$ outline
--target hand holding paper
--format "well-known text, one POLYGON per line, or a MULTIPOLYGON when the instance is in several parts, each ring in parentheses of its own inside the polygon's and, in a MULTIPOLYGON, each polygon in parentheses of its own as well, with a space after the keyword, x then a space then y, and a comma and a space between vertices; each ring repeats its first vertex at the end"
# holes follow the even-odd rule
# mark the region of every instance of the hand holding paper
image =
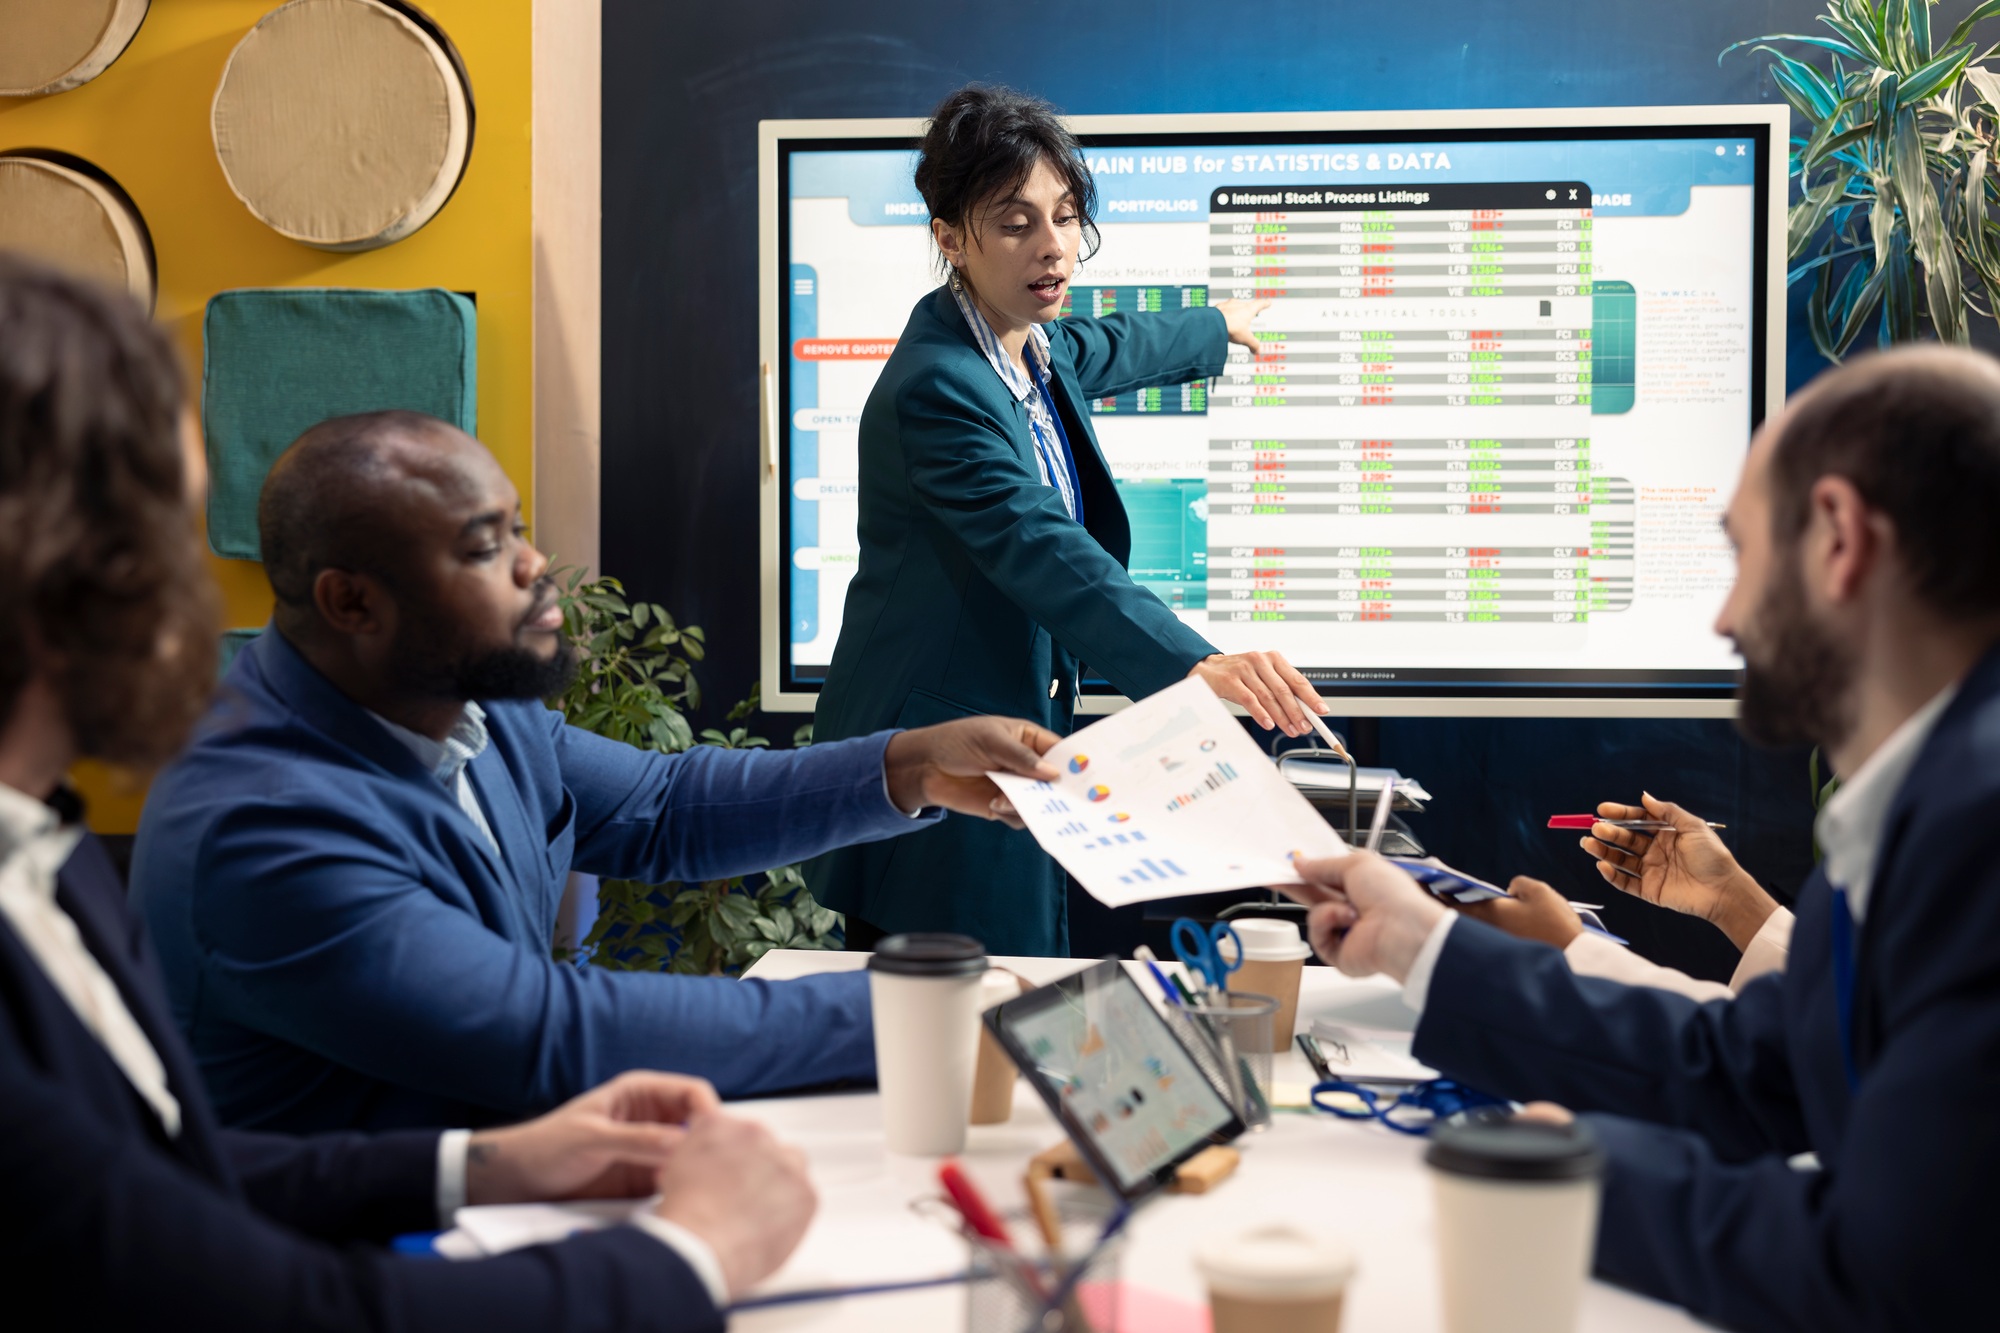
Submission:
POLYGON ((1238 888, 1300 883, 1291 859, 1338 857, 1348 852, 1343 840, 1279 772, 1202 680, 1191 677, 1084 729, 1049 749, 1043 758, 1059 770, 1055 780, 1040 781, 1000 772, 989 773, 1038 840, 1093 897, 1110 906, 1238 888))

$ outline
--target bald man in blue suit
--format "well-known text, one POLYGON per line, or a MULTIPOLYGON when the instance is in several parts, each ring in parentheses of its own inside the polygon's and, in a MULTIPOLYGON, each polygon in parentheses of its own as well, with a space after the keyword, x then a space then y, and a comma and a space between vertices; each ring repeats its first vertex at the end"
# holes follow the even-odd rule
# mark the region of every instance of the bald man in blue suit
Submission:
POLYGON ((622 1070, 645 1067, 702 1075, 730 1096, 874 1075, 867 979, 847 974, 782 983, 622 973, 557 964, 549 956, 555 913, 569 870, 657 883, 738 875, 937 823, 950 808, 989 818, 1012 817, 986 771, 1036 772, 1053 735, 1028 723, 982 718, 782 753, 709 749, 654 755, 573 728, 537 701, 563 688, 573 667, 545 558, 526 541, 516 491, 481 444, 444 423, 407 413, 377 413, 316 426, 274 466, 259 503, 263 553, 279 603, 272 628, 240 653, 202 735, 154 784, 134 851, 133 897, 153 930, 176 1012, 225 1121, 287 1132, 486 1123, 546 1109, 622 1070))

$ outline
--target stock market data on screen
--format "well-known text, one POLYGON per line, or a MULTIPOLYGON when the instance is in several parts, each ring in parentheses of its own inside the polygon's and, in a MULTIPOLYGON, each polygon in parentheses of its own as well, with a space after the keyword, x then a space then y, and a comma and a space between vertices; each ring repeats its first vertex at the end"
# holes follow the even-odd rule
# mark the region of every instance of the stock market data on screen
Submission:
MULTIPOLYGON (((1741 465, 1761 391, 1759 139, 1650 129, 1388 142, 1096 142, 1085 151, 1099 188, 1100 250, 1074 274, 1064 316, 1149 318, 1233 299, 1271 302, 1253 325, 1262 350, 1235 349, 1219 377, 1089 401, 1087 410, 1132 521, 1131 575, 1224 651, 1274 647, 1340 693, 1418 689, 1718 688, 1739 663, 1710 627, 1733 572, 1718 520, 1741 465)), ((782 293, 789 672, 809 683, 830 660, 856 560, 856 454, 860 411, 915 302, 939 282, 908 147, 797 142, 783 154, 782 293)))

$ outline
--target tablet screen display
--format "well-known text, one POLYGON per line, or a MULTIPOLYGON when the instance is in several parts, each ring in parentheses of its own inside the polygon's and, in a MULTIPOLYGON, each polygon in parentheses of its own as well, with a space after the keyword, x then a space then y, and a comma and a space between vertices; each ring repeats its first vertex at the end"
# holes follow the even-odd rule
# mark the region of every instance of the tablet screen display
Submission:
POLYGON ((1235 1115, 1136 985, 1116 963, 1108 963, 1008 1004, 999 1015, 1014 1048, 1032 1063, 1026 1072, 1061 1106, 1074 1130, 1088 1135, 1115 1174, 1120 1192, 1127 1194, 1220 1133, 1238 1127, 1235 1115))

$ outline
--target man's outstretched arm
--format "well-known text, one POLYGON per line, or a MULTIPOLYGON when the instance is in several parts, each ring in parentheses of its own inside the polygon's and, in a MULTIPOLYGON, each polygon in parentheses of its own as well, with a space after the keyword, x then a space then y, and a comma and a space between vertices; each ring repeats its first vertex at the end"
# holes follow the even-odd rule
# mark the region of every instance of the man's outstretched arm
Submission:
POLYGON ((508 1117, 540 1113, 630 1068, 662 1069, 705 1077, 729 1096, 873 1075, 872 1019, 866 977, 855 973, 770 982, 612 971, 557 963, 545 948, 505 938, 483 920, 461 886, 428 884, 396 828, 377 826, 362 815, 290 801, 239 803, 216 821, 192 860, 201 888, 191 907, 205 1013, 275 1037, 373 1078, 508 1117))
POLYGON ((653 882, 695 881, 750 873, 810 858, 828 850, 900 835, 936 821, 946 810, 1020 825, 1017 817, 986 773, 995 770, 1045 778, 1056 776, 1039 758, 1059 738, 1027 721, 985 717, 780 751, 701 747, 673 756, 650 753, 567 726, 552 712, 548 715, 563 783, 577 801, 575 865, 588 873, 653 882))
POLYGON ((1808 1147, 1784 1045, 1781 978, 1759 981, 1737 999, 1703 1005, 1671 992, 1577 976, 1556 949, 1457 916, 1383 858, 1364 854, 1301 864, 1308 885, 1286 891, 1313 903, 1308 926, 1321 956, 1354 975, 1383 972, 1405 983, 1404 1001, 1421 1014, 1413 1052, 1436 1068, 1496 1095, 1629 1115, 1700 1131, 1726 1158, 1743 1159, 1765 1151, 1798 1152, 1808 1147))

